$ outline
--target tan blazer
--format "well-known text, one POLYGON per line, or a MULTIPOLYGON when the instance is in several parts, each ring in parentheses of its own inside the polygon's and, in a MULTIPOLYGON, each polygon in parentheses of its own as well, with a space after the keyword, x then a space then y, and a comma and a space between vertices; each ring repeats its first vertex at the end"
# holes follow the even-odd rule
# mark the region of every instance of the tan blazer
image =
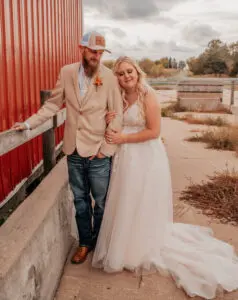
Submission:
POLYGON ((109 124, 108 129, 121 130, 122 126, 123 109, 123 105, 118 83, 116 78, 113 74, 111 70, 100 64, 99 72, 99 76, 102 82, 102 86, 95 87, 95 76, 93 77, 87 92, 84 97, 80 96, 78 77, 80 63, 73 64, 64 66, 61 71, 55 88, 50 99, 38 110, 38 112, 26 120, 32 130, 43 123, 54 115, 59 111, 63 104, 66 103, 66 117, 63 144, 63 150, 66 155, 72 154, 76 147, 79 154, 84 157, 88 157, 94 155, 99 151, 107 156, 111 156, 115 153, 117 146, 106 143, 104 136, 106 129, 105 115, 108 110, 117 112, 116 118, 109 124))

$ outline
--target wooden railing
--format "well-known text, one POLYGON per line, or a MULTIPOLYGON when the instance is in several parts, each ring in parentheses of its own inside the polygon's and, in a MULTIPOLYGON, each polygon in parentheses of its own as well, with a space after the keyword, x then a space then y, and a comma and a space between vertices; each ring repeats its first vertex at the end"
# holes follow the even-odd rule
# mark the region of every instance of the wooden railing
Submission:
MULTIPOLYGON (((43 124, 32 130, 16 131, 15 129, 11 129, 0 133, 0 156, 1 156, 42 134, 43 152, 43 165, 35 169, 35 174, 31 174, 31 177, 24 180, 19 188, 15 192, 11 193, 11 197, 7 197, 4 201, 0 203, 0 208, 4 206, 8 209, 12 206, 5 206, 9 202, 13 202, 15 207, 17 201, 17 203, 22 201, 25 194, 26 188, 38 177, 43 174, 47 175, 50 171, 56 164, 56 157, 61 151, 62 143, 56 147, 55 142, 55 136, 54 129, 60 126, 64 123, 66 114, 65 108, 59 111, 55 116, 47 121, 43 124)), ((46 100, 50 97, 51 93, 50 91, 40 91, 41 101, 42 106, 46 100)))

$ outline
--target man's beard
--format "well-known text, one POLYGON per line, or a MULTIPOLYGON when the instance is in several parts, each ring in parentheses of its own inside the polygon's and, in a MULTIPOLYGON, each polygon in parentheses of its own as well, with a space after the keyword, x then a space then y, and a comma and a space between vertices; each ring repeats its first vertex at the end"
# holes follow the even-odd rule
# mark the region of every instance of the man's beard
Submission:
POLYGON ((83 65, 85 72, 88 77, 92 77, 96 72, 98 68, 99 64, 99 61, 98 64, 94 66, 90 65, 89 61, 84 57, 83 58, 83 65))

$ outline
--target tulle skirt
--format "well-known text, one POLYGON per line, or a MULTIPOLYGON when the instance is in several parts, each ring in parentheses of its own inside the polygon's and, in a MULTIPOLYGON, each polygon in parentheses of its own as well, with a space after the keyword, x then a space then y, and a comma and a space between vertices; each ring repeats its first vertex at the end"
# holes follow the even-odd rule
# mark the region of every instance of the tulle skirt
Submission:
POLYGON ((133 271, 153 272, 158 271, 162 274, 168 274, 173 277, 177 286, 183 288, 189 296, 198 295, 207 299, 214 299, 218 287, 230 291, 238 288, 238 259, 235 254, 232 246, 213 237, 211 229, 194 225, 178 223, 173 223, 172 216, 172 193, 170 171, 167 155, 161 138, 141 143, 121 145, 114 158, 111 178, 104 216, 92 263, 94 267, 102 268, 107 272, 117 272, 126 269, 133 271))

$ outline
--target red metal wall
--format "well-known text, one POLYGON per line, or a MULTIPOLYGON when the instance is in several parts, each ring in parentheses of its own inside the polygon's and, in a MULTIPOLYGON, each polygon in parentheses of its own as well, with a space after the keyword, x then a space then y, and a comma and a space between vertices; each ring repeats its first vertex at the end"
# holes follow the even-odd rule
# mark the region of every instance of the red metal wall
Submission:
MULTIPOLYGON (((8 130, 16 121, 23 121, 37 110, 40 106, 40 90, 53 88, 59 71, 62 66, 79 60, 78 43, 82 34, 82 0, 0 0, 0 131, 8 130)), ((25 178, 31 174, 32 170, 42 159, 42 153, 41 136, 34 140, 5 155, 0 158, 0 202, 25 178)), ((56 138, 57 144, 62 139, 63 129, 59 128, 56 132, 56 138)))

